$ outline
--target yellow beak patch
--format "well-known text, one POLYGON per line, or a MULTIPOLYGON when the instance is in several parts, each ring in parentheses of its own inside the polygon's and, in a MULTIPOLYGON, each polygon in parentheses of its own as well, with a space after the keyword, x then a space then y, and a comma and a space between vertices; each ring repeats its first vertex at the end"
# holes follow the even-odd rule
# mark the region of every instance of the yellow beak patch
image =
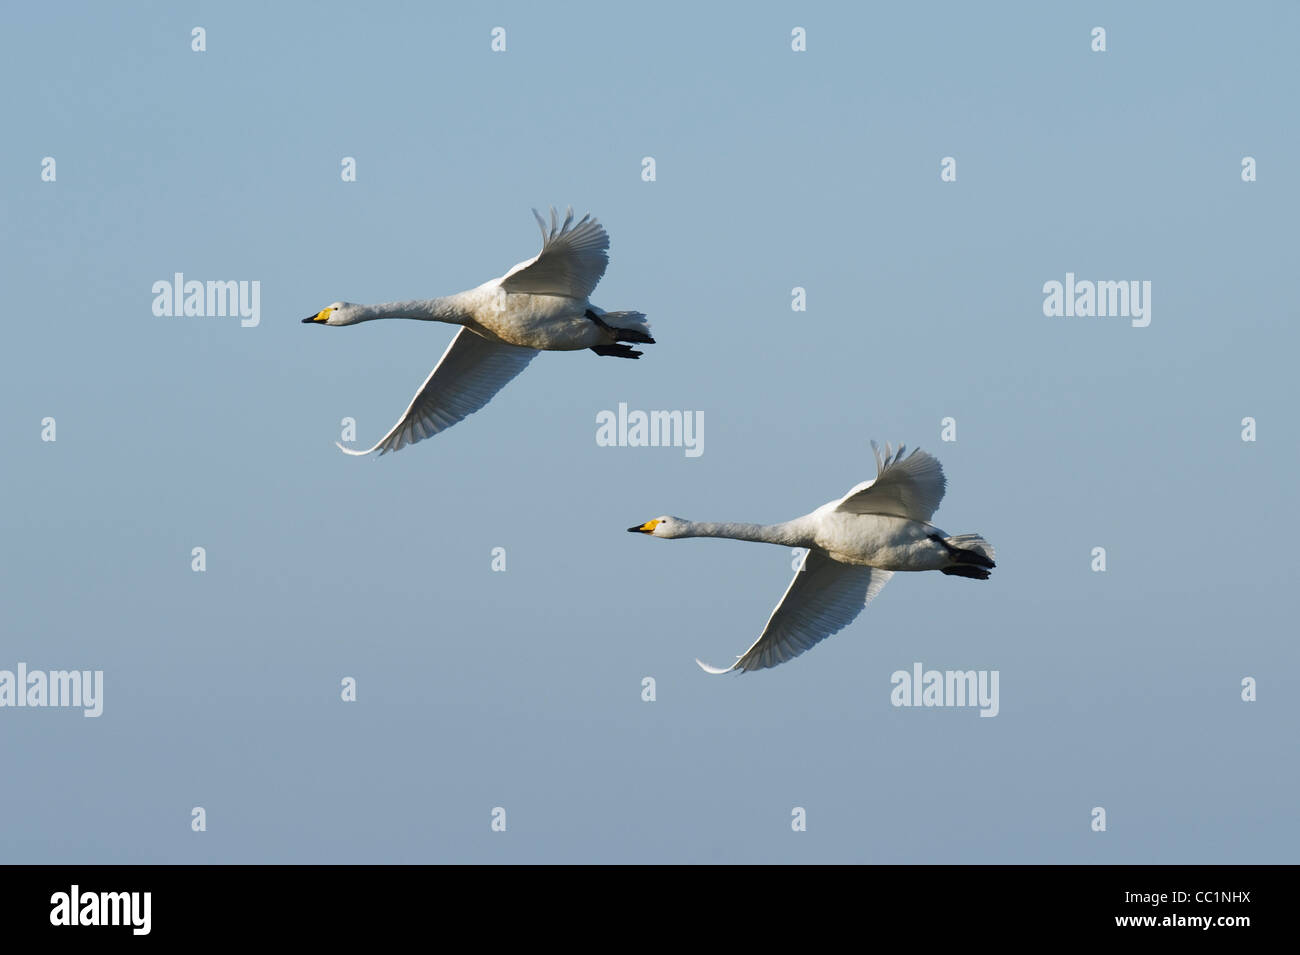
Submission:
POLYGON ((645 533, 652 533, 657 526, 661 522, 658 518, 644 523, 639 529, 640 532, 645 533))
POLYGON ((328 319, 333 309, 329 307, 323 309, 313 318, 313 322, 326 322, 328 319))

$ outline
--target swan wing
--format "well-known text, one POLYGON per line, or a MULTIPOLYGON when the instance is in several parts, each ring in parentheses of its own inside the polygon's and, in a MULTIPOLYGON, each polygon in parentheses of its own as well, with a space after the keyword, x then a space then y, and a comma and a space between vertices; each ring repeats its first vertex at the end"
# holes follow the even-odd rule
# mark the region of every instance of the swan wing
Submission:
POLYGON ((365 455, 377 450, 382 454, 395 451, 445 430, 486 405, 506 384, 519 374, 538 353, 533 349, 492 342, 465 328, 461 328, 396 425, 373 447, 365 451, 350 449, 338 443, 339 448, 350 455, 365 455))
POLYGON ((581 300, 588 298, 607 268, 609 240, 607 233, 597 220, 586 216, 574 224, 572 208, 567 209, 563 223, 558 225, 556 210, 551 208, 549 229, 543 217, 533 210, 542 232, 543 248, 537 256, 515 266, 500 280, 500 285, 506 292, 563 296, 581 300))
POLYGON ((883 457, 874 440, 872 446, 878 469, 877 477, 854 487, 837 503, 836 510, 865 515, 885 515, 920 521, 928 521, 939 506, 945 491, 946 481, 940 462, 928 453, 917 449, 904 458, 905 446, 900 445, 896 452, 887 444, 883 457))
POLYGON ((844 564, 834 560, 820 551, 809 551, 779 604, 773 612, 758 640, 729 668, 718 668, 696 661, 707 673, 723 673, 731 670, 750 671, 776 666, 793 658, 847 626, 882 589, 894 572, 870 567, 844 564))

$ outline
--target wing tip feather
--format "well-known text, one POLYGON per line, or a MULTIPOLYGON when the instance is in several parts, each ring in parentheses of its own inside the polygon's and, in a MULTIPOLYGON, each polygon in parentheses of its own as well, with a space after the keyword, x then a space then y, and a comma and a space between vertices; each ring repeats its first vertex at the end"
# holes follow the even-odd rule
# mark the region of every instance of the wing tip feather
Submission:
POLYGON ((341 443, 336 441, 335 443, 338 448, 346 454, 353 456, 364 456, 373 452, 376 448, 372 448, 365 450, 359 450, 346 447, 341 443))
POLYGON ((705 672, 709 674, 716 675, 724 674, 735 670, 739 662, 729 667, 723 668, 716 667, 706 663, 696 657, 695 661, 700 668, 705 672))

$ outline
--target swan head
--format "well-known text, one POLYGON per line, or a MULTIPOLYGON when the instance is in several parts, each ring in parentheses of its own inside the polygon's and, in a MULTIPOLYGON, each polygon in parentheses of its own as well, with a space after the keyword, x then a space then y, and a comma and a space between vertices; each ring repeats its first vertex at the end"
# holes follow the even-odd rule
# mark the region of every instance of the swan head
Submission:
POLYGON ((362 307, 351 303, 343 302, 335 302, 317 313, 302 320, 303 324, 322 324, 334 326, 341 326, 353 324, 363 320, 362 315, 362 307))
POLYGON ((687 522, 680 518, 669 516, 661 516, 638 526, 627 528, 628 532, 641 533, 661 538, 672 538, 686 536, 687 522))

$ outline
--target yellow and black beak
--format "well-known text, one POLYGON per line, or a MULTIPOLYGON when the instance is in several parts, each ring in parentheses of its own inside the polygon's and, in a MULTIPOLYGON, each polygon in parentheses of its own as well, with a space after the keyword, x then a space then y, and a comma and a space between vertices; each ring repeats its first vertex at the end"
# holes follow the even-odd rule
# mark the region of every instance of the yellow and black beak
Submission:
POLYGON ((325 308, 316 314, 303 319, 302 323, 306 324, 311 323, 323 323, 327 321, 330 314, 333 310, 332 308, 325 308))
POLYGON ((646 522, 645 524, 628 528, 628 532, 633 532, 649 534, 653 533, 654 529, 661 521, 656 519, 646 522))

